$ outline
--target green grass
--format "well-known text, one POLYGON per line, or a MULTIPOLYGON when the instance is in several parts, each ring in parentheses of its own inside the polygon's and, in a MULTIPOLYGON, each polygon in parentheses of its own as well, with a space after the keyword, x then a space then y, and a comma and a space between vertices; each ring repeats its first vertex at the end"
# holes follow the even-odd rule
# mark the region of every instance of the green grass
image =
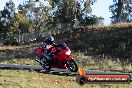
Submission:
POLYGON ((81 86, 78 84, 76 82, 74 77, 67 76, 63 76, 48 74, 39 73, 31 71, 13 70, 0 70, 0 88, 132 88, 132 83, 126 84, 86 84, 82 86, 81 86))

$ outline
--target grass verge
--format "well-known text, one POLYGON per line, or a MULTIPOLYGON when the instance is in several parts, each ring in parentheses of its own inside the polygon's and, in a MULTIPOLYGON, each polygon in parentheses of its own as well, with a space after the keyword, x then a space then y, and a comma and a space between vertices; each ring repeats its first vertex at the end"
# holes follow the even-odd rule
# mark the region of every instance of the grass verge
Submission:
POLYGON ((67 76, 62 76, 49 74, 37 73, 32 71, 30 72, 31 71, 13 70, 0 70, 0 88, 132 88, 132 83, 126 84, 86 84, 82 86, 81 86, 78 84, 76 82, 73 77, 67 76))
POLYGON ((73 57, 74 57, 79 66, 85 68, 85 69, 98 70, 113 71, 114 71, 128 72, 131 73, 132 71, 132 64, 127 61, 126 62, 122 62, 117 58, 116 57, 113 61, 113 58, 110 57, 96 58, 89 56, 87 56, 83 53, 74 53, 73 57))
MULTIPOLYGON (((90 69, 91 70, 99 70, 110 71, 114 71, 127 72, 132 73, 132 64, 126 61, 127 62, 122 63, 118 58, 114 60, 113 59, 109 57, 101 58, 96 58, 96 59, 90 56, 85 56, 85 54, 83 53, 75 53, 74 52, 73 57, 77 63, 79 67, 84 68, 88 70, 90 69)), ((13 58, 15 59, 0 59, 0 63, 5 64, 12 64, 27 65, 39 65, 36 61, 31 58, 21 58, 17 59, 13 58)))

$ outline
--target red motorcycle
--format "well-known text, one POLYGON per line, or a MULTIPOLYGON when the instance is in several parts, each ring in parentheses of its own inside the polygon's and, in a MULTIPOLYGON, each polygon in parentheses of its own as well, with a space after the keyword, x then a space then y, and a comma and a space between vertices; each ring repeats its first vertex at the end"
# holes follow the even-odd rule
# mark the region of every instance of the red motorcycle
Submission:
POLYGON ((78 67, 76 63, 72 57, 72 53, 70 49, 68 48, 66 44, 63 44, 63 47, 58 47, 48 46, 51 48, 46 48, 40 47, 35 49, 34 59, 46 70, 50 70, 52 68, 67 69, 72 72, 76 72, 78 71, 78 67), (47 51, 50 49, 50 52, 47 51))

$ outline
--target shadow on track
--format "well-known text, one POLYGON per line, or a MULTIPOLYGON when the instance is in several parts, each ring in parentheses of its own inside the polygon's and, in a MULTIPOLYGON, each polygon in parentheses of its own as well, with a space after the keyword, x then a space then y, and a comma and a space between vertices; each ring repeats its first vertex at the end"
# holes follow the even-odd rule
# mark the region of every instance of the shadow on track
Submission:
POLYGON ((43 69, 42 67, 38 66, 32 66, 24 65, 20 65, 6 64, 0 64, 0 69, 6 70, 4 69, 13 70, 23 70, 34 71, 39 73, 50 74, 62 76, 73 76, 77 75, 76 71, 74 74, 72 71, 72 73, 66 69, 62 69, 52 68, 52 69, 48 71, 43 69))

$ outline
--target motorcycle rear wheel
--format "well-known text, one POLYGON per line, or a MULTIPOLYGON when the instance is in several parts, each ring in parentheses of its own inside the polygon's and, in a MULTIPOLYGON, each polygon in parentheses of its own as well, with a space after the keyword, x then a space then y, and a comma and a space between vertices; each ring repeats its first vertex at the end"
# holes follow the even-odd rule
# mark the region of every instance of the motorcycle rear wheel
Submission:
POLYGON ((50 70, 51 68, 51 63, 49 63, 48 59, 38 56, 36 52, 33 52, 33 58, 46 70, 50 70), (42 60, 41 61, 41 59, 42 59, 42 60))
POLYGON ((48 64, 39 64, 46 70, 50 70, 51 69, 51 65, 47 63, 48 64))

